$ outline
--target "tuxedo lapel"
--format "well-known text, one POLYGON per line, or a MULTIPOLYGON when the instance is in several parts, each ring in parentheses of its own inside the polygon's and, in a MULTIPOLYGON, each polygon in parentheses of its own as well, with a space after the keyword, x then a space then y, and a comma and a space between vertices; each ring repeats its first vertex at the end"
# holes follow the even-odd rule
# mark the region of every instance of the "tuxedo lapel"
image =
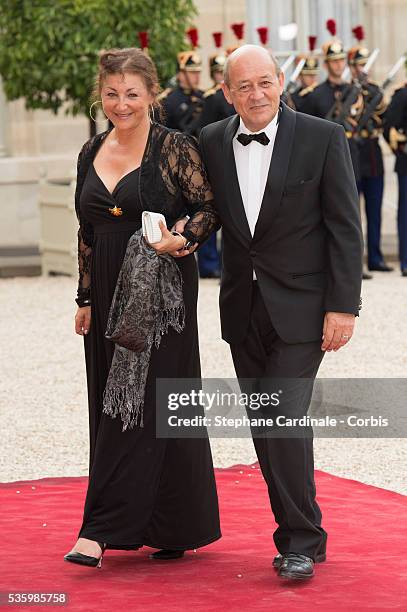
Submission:
POLYGON ((296 113, 282 102, 282 109, 280 117, 270 165, 263 197, 258 219, 256 225, 253 240, 257 239, 269 230, 277 212, 279 207, 286 179, 293 141, 296 121, 296 113))
POLYGON ((240 190, 235 161, 233 147, 233 140, 239 125, 240 119, 239 115, 234 115, 228 123, 225 130, 223 142, 223 158, 225 161, 225 173, 229 211, 236 226, 246 239, 251 241, 252 237, 248 223, 240 190))

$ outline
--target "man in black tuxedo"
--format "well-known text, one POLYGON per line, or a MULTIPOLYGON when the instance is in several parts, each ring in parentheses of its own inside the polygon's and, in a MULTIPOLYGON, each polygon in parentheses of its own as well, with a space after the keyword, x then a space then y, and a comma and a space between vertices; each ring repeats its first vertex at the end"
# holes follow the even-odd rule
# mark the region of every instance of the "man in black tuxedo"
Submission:
MULTIPOLYGON (((325 351, 336 351, 350 341, 359 307, 362 272, 362 239, 358 196, 347 142, 343 128, 331 122, 295 112, 280 101, 284 78, 276 62, 264 48, 245 44, 229 56, 225 70, 224 94, 238 114, 205 127, 200 134, 200 146, 222 222, 223 238, 223 266, 220 295, 222 337, 229 343, 238 378, 282 378, 314 380, 325 351)), ((284 438, 260 436, 253 439, 278 527, 273 536, 279 553, 273 563, 282 578, 306 579, 314 575, 314 562, 325 560, 327 535, 321 525, 321 513, 315 498, 312 437, 284 438)))

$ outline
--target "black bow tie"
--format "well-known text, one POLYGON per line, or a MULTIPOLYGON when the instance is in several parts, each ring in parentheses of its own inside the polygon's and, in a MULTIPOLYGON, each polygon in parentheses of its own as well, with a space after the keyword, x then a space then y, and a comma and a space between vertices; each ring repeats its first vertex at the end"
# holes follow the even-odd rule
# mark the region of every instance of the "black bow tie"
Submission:
POLYGON ((260 133, 254 134, 250 134, 240 133, 237 138, 237 140, 244 146, 246 146, 255 139, 258 142, 263 145, 268 145, 270 141, 270 140, 264 131, 260 133))

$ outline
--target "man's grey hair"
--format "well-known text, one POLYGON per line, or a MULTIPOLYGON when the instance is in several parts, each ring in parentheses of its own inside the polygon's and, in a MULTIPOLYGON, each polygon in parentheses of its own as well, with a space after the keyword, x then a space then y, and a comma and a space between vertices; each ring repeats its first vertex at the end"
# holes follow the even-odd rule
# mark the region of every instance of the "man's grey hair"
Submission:
MULTIPOLYGON (((237 56, 239 51, 243 47, 240 47, 237 49, 227 57, 224 65, 223 72, 224 83, 230 88, 230 62, 237 56)), ((276 73, 277 77, 279 77, 281 70, 280 66, 276 58, 271 51, 267 50, 270 56, 270 58, 274 66, 276 73)), ((264 48, 256 45, 249 45, 253 47, 264 48)))

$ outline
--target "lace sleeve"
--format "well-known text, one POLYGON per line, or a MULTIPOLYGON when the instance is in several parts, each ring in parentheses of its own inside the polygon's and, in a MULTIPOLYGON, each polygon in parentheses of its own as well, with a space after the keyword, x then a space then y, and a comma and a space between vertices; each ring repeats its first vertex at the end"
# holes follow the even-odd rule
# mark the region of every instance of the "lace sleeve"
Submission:
POLYGON ((83 183, 85 171, 84 166, 85 150, 86 144, 78 156, 77 171, 77 177, 75 195, 75 206, 77 217, 79 222, 78 237, 78 262, 79 276, 76 301, 79 307, 88 306, 91 304, 91 263, 92 253, 93 231, 92 225, 83 218, 80 212, 80 205, 79 201, 83 183))
POLYGON ((183 233, 187 239, 195 242, 202 243, 215 231, 220 228, 220 220, 214 205, 213 195, 195 138, 184 134, 176 133, 171 135, 174 145, 171 149, 168 160, 170 165, 172 174, 176 179, 185 198, 190 218, 186 225, 183 233))
POLYGON ((88 306, 91 304, 91 297, 90 293, 91 289, 91 266, 92 248, 85 243, 83 238, 81 226, 78 231, 78 260, 79 276, 76 301, 79 307, 88 306))

